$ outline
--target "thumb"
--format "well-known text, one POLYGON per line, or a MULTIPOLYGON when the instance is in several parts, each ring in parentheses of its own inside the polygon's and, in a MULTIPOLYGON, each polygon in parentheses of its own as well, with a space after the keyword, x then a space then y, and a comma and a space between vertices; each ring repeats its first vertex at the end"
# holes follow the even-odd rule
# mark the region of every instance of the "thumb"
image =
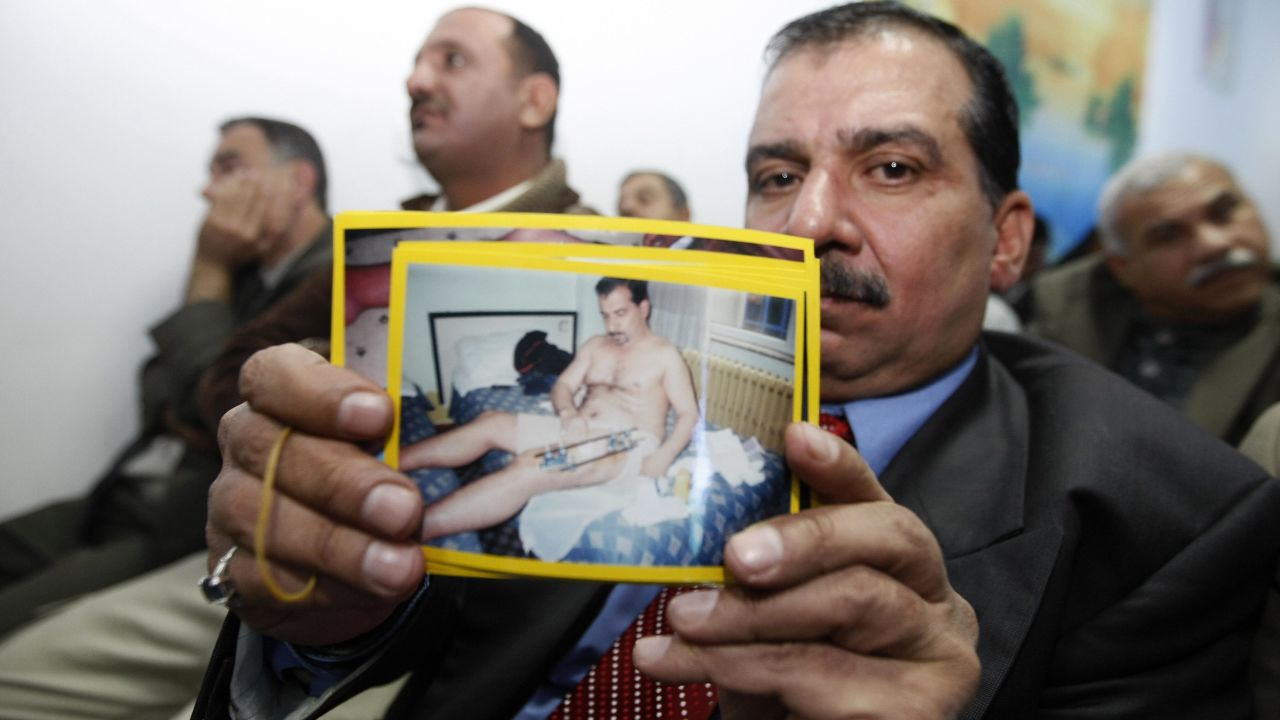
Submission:
POLYGON ((836 436, 811 424, 796 421, 788 427, 785 436, 785 451, 788 464, 800 479, 814 490, 823 504, 892 501, 862 457, 853 447, 836 436))

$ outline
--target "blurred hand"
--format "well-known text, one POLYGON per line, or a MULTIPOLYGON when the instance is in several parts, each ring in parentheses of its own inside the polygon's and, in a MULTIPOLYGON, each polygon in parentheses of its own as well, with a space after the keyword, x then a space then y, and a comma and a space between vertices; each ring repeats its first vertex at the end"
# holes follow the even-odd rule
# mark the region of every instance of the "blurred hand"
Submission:
POLYGON ((786 431, 786 454, 792 469, 830 504, 758 523, 730 539, 726 548, 726 567, 737 583, 720 590, 689 593, 672 600, 667 613, 676 635, 640 640, 634 653, 637 667, 658 680, 674 682, 715 682, 719 687, 724 718, 951 718, 960 712, 976 690, 981 668, 975 651, 979 628, 972 607, 950 587, 937 540, 915 515, 894 503, 853 448, 813 426, 796 423, 786 431))
POLYGON ((287 172, 273 167, 264 172, 245 171, 233 174, 211 188, 209 207, 198 236, 197 261, 233 269, 264 256, 284 238, 291 220, 287 189, 287 172))
POLYGON ((258 352, 244 365, 239 387, 246 402, 224 415, 218 434, 225 465, 210 490, 207 532, 211 564, 234 543, 242 548, 228 568, 243 603, 235 610, 245 623, 266 635, 306 645, 324 645, 348 640, 376 627, 419 586, 423 576, 423 558, 417 540, 424 508, 419 492, 413 482, 365 452, 356 444, 384 438, 392 426, 393 404, 380 387, 353 372, 329 365, 323 358, 297 345, 285 345, 258 352), (289 591, 299 590, 311 575, 319 577, 315 592, 306 600, 291 604, 279 603, 266 589, 253 562, 254 532, 262 489, 261 477, 271 447, 285 425, 296 429, 285 445, 277 470, 266 552, 276 579, 289 591))
POLYGON ((656 455, 650 455, 644 459, 641 465, 639 473, 641 476, 655 479, 665 477, 670 466, 664 457, 659 457, 656 455))
POLYGON ((571 413, 567 412, 560 415, 561 429, 561 439, 566 444, 572 444, 589 438, 588 434, 589 430, 586 418, 575 412, 571 413))

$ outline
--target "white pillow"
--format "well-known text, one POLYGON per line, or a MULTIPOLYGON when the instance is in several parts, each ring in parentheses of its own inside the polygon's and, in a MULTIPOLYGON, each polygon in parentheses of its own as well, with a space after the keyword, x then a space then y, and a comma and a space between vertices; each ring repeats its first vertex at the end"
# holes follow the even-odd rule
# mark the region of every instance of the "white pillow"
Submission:
POLYGON ((452 380, 454 389, 461 395, 476 389, 499 385, 516 385, 519 375, 515 369, 513 359, 515 346, 528 331, 523 329, 489 334, 462 337, 455 344, 455 368, 452 380))

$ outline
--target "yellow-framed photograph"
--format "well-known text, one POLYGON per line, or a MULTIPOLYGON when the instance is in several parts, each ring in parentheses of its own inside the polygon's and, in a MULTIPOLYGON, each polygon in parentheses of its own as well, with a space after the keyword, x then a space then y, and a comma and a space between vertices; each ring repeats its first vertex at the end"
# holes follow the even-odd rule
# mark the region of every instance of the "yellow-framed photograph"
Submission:
POLYGON ((810 245, 798 239, 729 229, 580 217, 379 213, 338 219, 340 269, 335 287, 335 359, 382 382, 399 402, 399 422, 385 459, 417 481, 428 504, 423 523, 424 552, 430 572, 487 576, 526 575, 636 582, 723 582, 722 555, 726 537, 758 520, 797 509, 798 493, 781 455, 782 432, 790 421, 810 417, 816 352, 810 351, 818 285, 810 245), (708 238, 703 250, 644 247, 645 229, 708 238), (465 220, 468 226, 414 224, 465 220))

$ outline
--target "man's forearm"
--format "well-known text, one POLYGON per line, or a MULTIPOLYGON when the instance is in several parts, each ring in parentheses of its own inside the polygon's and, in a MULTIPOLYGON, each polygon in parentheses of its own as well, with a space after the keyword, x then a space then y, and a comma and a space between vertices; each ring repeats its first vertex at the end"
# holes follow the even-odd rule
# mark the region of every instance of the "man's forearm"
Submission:
POLYGON ((667 470, 690 441, 698 416, 696 412, 678 415, 672 431, 651 457, 655 459, 655 463, 660 464, 661 470, 657 475, 665 475, 667 470))
POLYGON ((564 418, 566 414, 577 415, 577 408, 573 401, 575 390, 565 383, 557 381, 553 386, 550 392, 550 400, 553 408, 558 416, 564 418))
POLYGON ((232 272, 226 265, 197 257, 193 262, 189 276, 184 300, 187 304, 203 301, 213 301, 230 302, 233 282, 232 272))

